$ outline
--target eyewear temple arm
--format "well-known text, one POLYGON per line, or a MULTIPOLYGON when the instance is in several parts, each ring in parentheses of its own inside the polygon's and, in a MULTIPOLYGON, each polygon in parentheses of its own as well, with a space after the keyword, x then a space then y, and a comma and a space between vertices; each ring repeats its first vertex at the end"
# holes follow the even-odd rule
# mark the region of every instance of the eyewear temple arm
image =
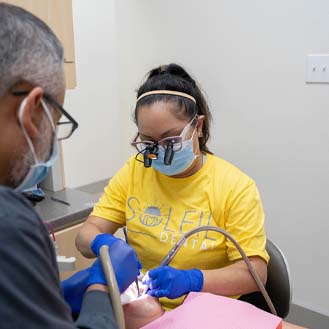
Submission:
MULTIPOLYGON (((53 106, 60 112, 73 124, 72 133, 78 128, 78 124, 76 120, 57 102, 49 95, 46 92, 43 97, 53 106)), ((29 94, 30 92, 31 91, 27 91, 23 90, 25 91, 13 91, 12 94, 16 96, 25 96, 29 94)))

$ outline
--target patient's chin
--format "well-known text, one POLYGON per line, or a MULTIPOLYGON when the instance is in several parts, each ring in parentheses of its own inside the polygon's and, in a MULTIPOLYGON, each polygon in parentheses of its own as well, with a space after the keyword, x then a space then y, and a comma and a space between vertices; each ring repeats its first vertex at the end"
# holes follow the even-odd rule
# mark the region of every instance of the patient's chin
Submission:
POLYGON ((124 315, 125 317, 126 329, 137 329, 153 321, 161 316, 164 312, 163 308, 157 299, 148 295, 144 295, 140 297, 123 305, 124 315))

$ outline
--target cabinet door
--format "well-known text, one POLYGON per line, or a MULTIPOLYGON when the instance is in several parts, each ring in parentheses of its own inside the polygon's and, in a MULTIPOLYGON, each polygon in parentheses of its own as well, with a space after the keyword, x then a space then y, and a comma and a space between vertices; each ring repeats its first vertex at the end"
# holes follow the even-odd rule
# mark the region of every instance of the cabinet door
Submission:
POLYGON ((58 254, 62 256, 71 257, 76 257, 76 262, 75 271, 69 271, 61 272, 60 275, 61 280, 66 279, 77 271, 81 270, 90 266, 91 266, 95 259, 88 259, 81 255, 81 254, 77 249, 75 245, 75 239, 83 223, 76 225, 60 231, 56 232, 55 235, 58 247, 58 254))
POLYGON ((47 23, 48 15, 48 4, 49 0, 6 0, 7 3, 18 6, 24 8, 43 20, 47 23))
POLYGON ((57 36, 62 43, 64 48, 64 64, 66 79, 66 84, 68 89, 73 89, 76 85, 75 59, 74 46, 73 20, 72 5, 72 0, 6 0, 8 3, 22 7, 29 11, 47 23, 57 36))
POLYGON ((73 23, 72 0, 47 0, 48 6, 48 12, 47 23, 53 30, 62 43, 64 50, 64 66, 66 79, 67 89, 73 89, 76 85, 75 55, 74 48, 74 38, 73 23))
POLYGON ((75 60, 74 48, 73 25, 73 21, 72 4, 71 0, 47 0, 48 5, 47 22, 54 31, 62 43, 64 48, 64 61, 67 63, 74 62, 75 60))

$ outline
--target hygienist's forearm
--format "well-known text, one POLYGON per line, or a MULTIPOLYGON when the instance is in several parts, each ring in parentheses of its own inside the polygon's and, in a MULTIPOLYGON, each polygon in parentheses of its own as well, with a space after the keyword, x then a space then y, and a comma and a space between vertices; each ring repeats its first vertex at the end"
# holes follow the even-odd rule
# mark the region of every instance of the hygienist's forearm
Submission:
POLYGON ((91 243, 98 234, 102 233, 98 227, 92 223, 85 223, 82 227, 77 236, 76 239, 75 243, 77 248, 81 253, 83 255, 88 258, 92 258, 96 257, 96 256, 90 248, 91 243))
MULTIPOLYGON (((245 262, 242 260, 231 265, 221 269, 207 270, 202 270, 204 277, 203 292, 209 292, 225 296, 243 295, 254 291, 258 291, 259 289, 255 281, 249 271, 245 262)), ((251 257, 250 259, 256 271, 263 283, 265 283, 267 278, 267 265, 263 259, 256 257, 251 257)))
POLYGON ((95 238, 98 234, 107 233, 114 234, 120 225, 116 223, 106 219, 91 215, 87 219, 80 230, 77 236, 76 241, 76 247, 85 257, 89 258, 93 258, 96 256, 90 248, 90 245, 95 238))

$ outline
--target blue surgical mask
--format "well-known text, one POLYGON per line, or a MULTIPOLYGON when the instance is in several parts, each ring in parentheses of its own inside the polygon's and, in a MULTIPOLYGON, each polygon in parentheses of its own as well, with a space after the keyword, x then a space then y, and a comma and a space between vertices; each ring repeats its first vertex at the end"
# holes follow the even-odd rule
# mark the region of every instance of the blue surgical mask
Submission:
POLYGON ((183 172, 191 166, 196 157, 193 151, 193 141, 194 131, 191 139, 187 140, 182 143, 182 148, 174 153, 174 156, 171 165, 165 165, 164 163, 165 149, 161 147, 158 151, 158 155, 156 160, 152 160, 152 167, 164 174, 168 176, 171 176, 179 174, 183 172))
POLYGON ((33 155, 35 163, 31 165, 29 170, 23 181, 17 186, 15 190, 19 192, 29 189, 41 182, 45 179, 58 156, 58 148, 56 136, 56 131, 54 123, 49 110, 43 100, 41 102, 52 127, 54 134, 54 140, 52 148, 52 153, 48 161, 44 162, 40 162, 37 157, 33 144, 24 127, 22 120, 23 115, 26 103, 26 99, 24 99, 20 107, 19 112, 19 119, 22 130, 28 144, 33 155))

